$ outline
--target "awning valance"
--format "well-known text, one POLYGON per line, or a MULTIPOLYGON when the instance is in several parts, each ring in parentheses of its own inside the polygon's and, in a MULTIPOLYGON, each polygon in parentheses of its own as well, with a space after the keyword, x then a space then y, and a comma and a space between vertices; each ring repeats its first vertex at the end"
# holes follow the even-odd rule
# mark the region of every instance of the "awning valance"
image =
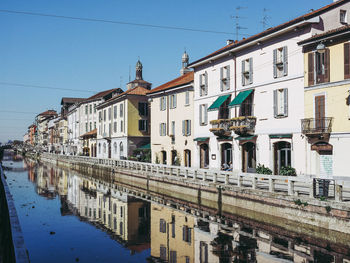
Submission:
POLYGON ((289 139, 292 138, 292 134, 272 134, 268 136, 270 137, 268 138, 272 139, 276 139, 289 138, 289 139))
POLYGON ((203 142, 209 140, 209 137, 198 137, 194 139, 194 141, 201 142, 203 142))
POLYGON ((243 102, 253 91, 254 90, 245 90, 247 91, 243 91, 239 93, 229 105, 229 107, 233 107, 240 106, 243 102))
POLYGON ((150 144, 145 144, 147 145, 140 146, 138 149, 151 149, 150 144))
POLYGON ((218 110, 223 103, 231 96, 229 95, 223 95, 225 96, 221 96, 217 98, 214 102, 208 109, 208 111, 211 111, 218 110))
POLYGON ((257 136, 255 135, 251 136, 239 136, 234 139, 240 141, 247 140, 251 140, 255 138, 257 136))

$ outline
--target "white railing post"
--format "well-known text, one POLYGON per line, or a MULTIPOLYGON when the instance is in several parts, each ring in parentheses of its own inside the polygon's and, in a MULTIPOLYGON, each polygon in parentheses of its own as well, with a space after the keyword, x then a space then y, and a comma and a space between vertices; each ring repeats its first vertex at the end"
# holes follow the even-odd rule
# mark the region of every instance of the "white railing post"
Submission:
POLYGON ((202 180, 205 181, 206 181, 207 173, 208 172, 204 171, 202 176, 202 180))
POLYGON ((255 189, 253 190, 257 189, 257 178, 254 176, 252 179, 252 189, 255 189))
POLYGON ((288 195, 293 196, 294 196, 294 181, 293 181, 290 179, 288 179, 288 195))
POLYGON ((237 185, 238 187, 242 187, 243 180, 243 176, 239 175, 237 175, 237 185))
POLYGON ((344 201, 343 200, 342 193, 343 190, 342 187, 343 189, 342 185, 340 185, 336 184, 336 181, 335 184, 335 201, 340 202, 344 201))
POLYGON ((229 174, 225 174, 225 185, 228 185, 229 183, 229 174))
POLYGON ((269 192, 274 192, 274 181, 275 181, 270 175, 269 180, 269 192))
POLYGON ((213 183, 217 183, 218 172, 217 174, 216 171, 213 175, 213 183))
POLYGON ((197 179, 197 170, 195 170, 193 175, 193 179, 197 179))
POLYGON ((185 172, 185 179, 189 178, 188 177, 188 169, 186 167, 185 172))

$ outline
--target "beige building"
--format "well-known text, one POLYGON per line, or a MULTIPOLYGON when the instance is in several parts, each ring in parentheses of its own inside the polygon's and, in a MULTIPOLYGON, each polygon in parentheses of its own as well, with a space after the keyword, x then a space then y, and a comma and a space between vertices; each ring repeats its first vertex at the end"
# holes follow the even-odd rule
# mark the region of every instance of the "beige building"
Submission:
POLYGON ((183 66, 181 70, 181 76, 151 90, 148 94, 150 103, 151 115, 151 141, 152 163, 159 163, 171 165, 180 165, 190 167, 192 163, 192 158, 194 146, 193 137, 193 122, 194 104, 193 99, 194 95, 193 86, 194 73, 187 70, 188 56, 186 52, 183 56, 183 66))

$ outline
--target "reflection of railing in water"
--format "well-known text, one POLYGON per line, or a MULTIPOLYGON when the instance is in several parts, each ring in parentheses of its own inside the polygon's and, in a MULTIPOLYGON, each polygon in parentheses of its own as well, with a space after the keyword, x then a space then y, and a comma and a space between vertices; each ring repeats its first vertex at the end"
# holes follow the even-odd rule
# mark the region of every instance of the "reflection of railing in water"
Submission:
MULTIPOLYGON (((175 178, 189 180, 193 179, 216 183, 216 184, 231 185, 245 189, 260 190, 291 196, 307 196, 313 199, 314 193, 313 178, 304 176, 286 176, 268 175, 249 173, 244 173, 237 171, 223 171, 215 169, 203 169, 157 164, 145 163, 126 160, 119 160, 78 156, 71 156, 48 154, 44 153, 42 157, 50 159, 57 159, 82 163, 100 165, 105 166, 122 171, 141 172, 145 172, 155 176, 171 176, 175 178)), ((350 201, 350 181, 335 181, 335 201, 339 202, 346 201, 350 201)))

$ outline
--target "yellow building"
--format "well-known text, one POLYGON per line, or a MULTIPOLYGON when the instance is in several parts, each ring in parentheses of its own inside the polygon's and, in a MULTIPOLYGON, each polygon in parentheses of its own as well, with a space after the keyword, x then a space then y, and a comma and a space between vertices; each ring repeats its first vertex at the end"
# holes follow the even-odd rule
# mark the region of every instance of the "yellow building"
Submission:
POLYGON ((160 259, 169 262, 175 262, 194 263, 195 261, 194 256, 195 254, 194 249, 194 217, 181 212, 175 209, 151 203, 151 257, 155 259, 160 259))
POLYGON ((349 109, 350 99, 349 95, 350 87, 350 45, 349 41, 350 33, 350 26, 345 26, 322 34, 321 33, 298 43, 303 47, 304 57, 305 88, 304 97, 304 105, 305 115, 301 122, 302 133, 307 137, 308 141, 305 149, 307 153, 306 168, 307 173, 323 177, 342 176, 349 176, 347 164, 349 160, 348 154, 348 150, 350 146, 350 113, 349 109))
POLYGON ((182 59, 183 65, 181 72, 181 76, 151 90, 148 94, 150 98, 151 120, 151 141, 152 163, 160 163, 170 165, 180 165, 190 167, 192 164, 192 158, 194 147, 193 137, 194 91, 193 87, 194 73, 187 70, 188 56, 185 51, 182 59))

